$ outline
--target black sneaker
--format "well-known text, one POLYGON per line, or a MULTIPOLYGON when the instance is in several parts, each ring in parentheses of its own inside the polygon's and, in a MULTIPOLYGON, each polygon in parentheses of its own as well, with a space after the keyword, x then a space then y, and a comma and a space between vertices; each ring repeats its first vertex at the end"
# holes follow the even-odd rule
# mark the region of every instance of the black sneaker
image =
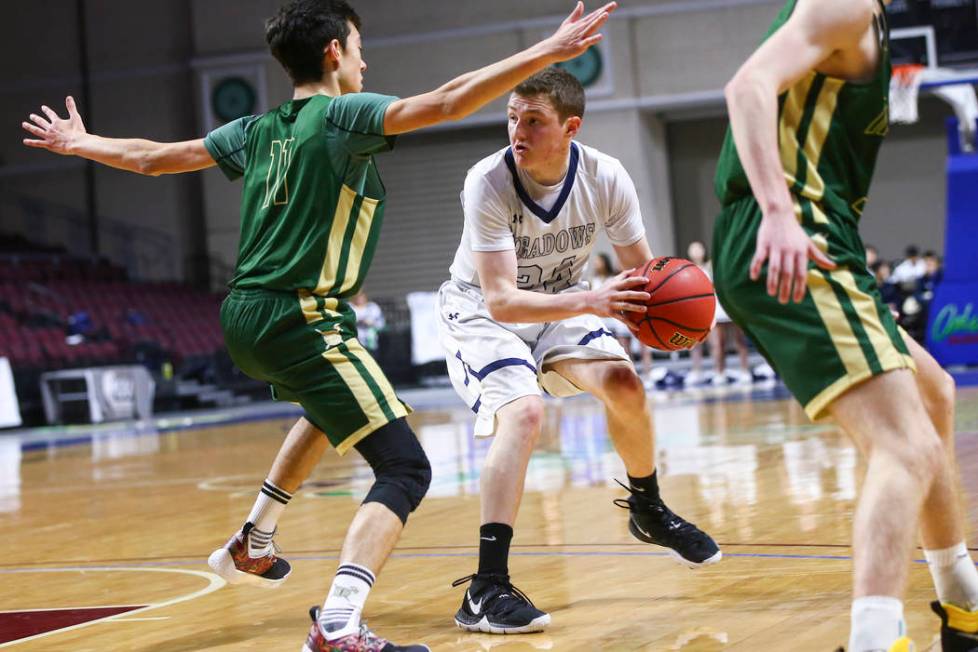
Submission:
POLYGON ((630 510, 629 527, 631 534, 641 541, 665 547, 676 560, 691 568, 718 563, 722 557, 722 553, 711 537, 670 510, 661 500, 649 500, 631 488, 619 482, 631 495, 626 499, 615 499, 613 504, 630 510))
POLYGON ((460 628, 469 631, 502 634, 526 633, 543 631, 550 624, 550 615, 536 608, 525 594, 510 583, 508 575, 481 575, 475 574, 457 580, 452 583, 453 587, 472 581, 455 616, 456 625, 460 628))
POLYGON ((942 652, 978 652, 978 612, 967 612, 955 606, 934 601, 931 605, 932 610, 940 617, 942 622, 941 631, 942 652))

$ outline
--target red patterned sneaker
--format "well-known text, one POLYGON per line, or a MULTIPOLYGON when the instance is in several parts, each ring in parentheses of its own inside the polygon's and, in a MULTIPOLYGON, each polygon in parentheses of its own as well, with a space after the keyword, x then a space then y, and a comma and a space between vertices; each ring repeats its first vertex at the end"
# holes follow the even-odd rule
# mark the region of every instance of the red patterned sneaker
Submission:
POLYGON ((359 631, 335 640, 326 640, 318 624, 319 607, 312 607, 309 612, 313 622, 301 652, 431 652, 428 646, 419 644, 404 646, 399 646, 377 636, 364 624, 360 625, 359 631))
POLYGON ((286 560, 276 556, 277 547, 272 544, 273 551, 261 557, 253 558, 249 556, 248 546, 249 534, 254 527, 252 523, 246 523, 242 530, 235 534, 225 546, 214 551, 208 559, 208 564, 213 571, 231 584, 244 584, 269 588, 276 588, 282 585, 291 572, 291 566, 286 560))

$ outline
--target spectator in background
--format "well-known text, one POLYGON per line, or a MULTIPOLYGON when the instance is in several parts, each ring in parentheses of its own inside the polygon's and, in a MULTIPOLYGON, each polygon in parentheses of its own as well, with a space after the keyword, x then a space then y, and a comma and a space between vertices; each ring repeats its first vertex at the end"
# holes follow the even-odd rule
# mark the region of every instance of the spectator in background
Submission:
MULTIPOLYGON (((597 289, 619 273, 608 254, 601 252, 591 257, 590 283, 592 288, 597 289)), ((628 328, 619 319, 607 318, 602 320, 605 326, 614 335, 626 352, 633 357, 635 340, 628 328)), ((651 349, 639 342, 641 362, 641 374, 647 378, 651 372, 651 349)))
POLYGON ((878 260, 872 269, 884 303, 888 305, 892 311, 898 312, 901 301, 899 288, 892 281, 892 269, 890 264, 886 261, 878 260))
POLYGON ((369 300, 365 292, 360 292, 351 299, 351 304, 356 315, 357 323, 358 338, 363 346, 373 354, 377 351, 379 344, 379 334, 384 328, 386 324, 382 311, 378 304, 369 300))
MULTIPOLYGON (((753 380, 748 361, 748 352, 746 336, 731 320, 718 300, 716 306, 716 323, 708 338, 712 358, 714 366, 713 384, 722 385, 732 381, 741 384, 749 384, 753 380), (738 374, 728 376, 725 367, 726 341, 732 339, 739 358, 740 370, 738 374)), ((688 259, 695 264, 712 280, 712 268, 705 245, 699 241, 692 241, 688 247, 687 252, 688 259)), ((701 344, 690 351, 692 369, 685 379, 685 385, 690 386, 702 383, 706 379, 702 370, 703 348, 701 344)))
POLYGON ((929 314, 929 307, 934 295, 935 288, 940 282, 943 274, 940 259, 934 251, 928 251, 924 253, 925 273, 917 282, 913 297, 920 306, 920 317, 918 327, 919 334, 915 338, 922 342, 926 332, 927 318, 929 314))
POLYGON ((127 308, 125 315, 125 319, 126 323, 132 326, 141 326, 149 323, 146 317, 140 310, 133 308, 127 308))
POLYGON ((926 272, 925 261, 920 257, 920 253, 918 247, 914 245, 909 245, 905 251, 905 259, 894 268, 890 280, 891 282, 901 286, 911 285, 907 290, 912 291, 918 279, 922 277, 926 272))
POLYGON ((924 253, 924 260, 925 274, 918 279, 915 295, 921 303, 928 303, 932 299, 934 290, 936 286, 942 279, 943 272, 940 259, 936 253, 932 251, 928 251, 924 253))

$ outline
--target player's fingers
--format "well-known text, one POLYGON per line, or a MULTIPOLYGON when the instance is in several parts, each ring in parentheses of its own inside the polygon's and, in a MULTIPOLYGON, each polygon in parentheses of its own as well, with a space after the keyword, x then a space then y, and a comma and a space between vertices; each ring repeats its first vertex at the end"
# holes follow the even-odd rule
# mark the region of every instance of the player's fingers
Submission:
POLYGON ((41 140, 27 139, 23 139, 23 144, 29 147, 40 148, 48 149, 48 142, 41 140))
POLYGON ((65 102, 68 113, 70 119, 80 119, 80 115, 78 113, 76 104, 74 98, 71 96, 67 96, 65 102))
POLYGON ((51 127, 51 123, 46 120, 40 116, 32 113, 29 117, 35 123, 42 128, 47 129, 51 127))
POLYGON ((636 277, 629 277, 623 278, 615 282, 615 288, 618 290, 626 290, 630 288, 639 287, 648 284, 648 277, 634 276, 636 277))
POLYGON ((814 261, 816 265, 823 269, 831 270, 837 267, 836 263, 826 254, 819 249, 814 243, 810 243, 808 249, 808 258, 814 261))
POLYGON ((768 261, 767 278, 767 293, 772 297, 776 295, 780 279, 781 267, 781 250, 775 250, 770 253, 768 261))
POLYGON ((638 303, 648 302, 652 296, 648 292, 634 291, 623 291, 625 292, 620 292, 615 295, 616 300, 623 301, 630 301, 638 303))
POLYGON ((628 301, 622 301, 620 302, 616 302, 617 309, 623 311, 641 313, 647 313, 647 306, 643 304, 627 302, 628 301))
POLYGON ((42 129, 35 125, 26 121, 22 123, 22 128, 24 129, 33 135, 40 137, 43 137, 45 133, 42 129))
POLYGON ((795 271, 794 294, 793 299, 795 303, 801 303, 804 299, 807 287, 807 256, 803 254, 798 254, 795 260, 795 271))
POLYGON ((751 280, 756 281, 759 279, 762 267, 768 255, 767 248, 759 242, 757 245, 754 256, 751 262, 749 272, 751 280))
POLYGON ((778 299, 780 303, 785 304, 791 295, 791 287, 794 279, 795 263, 794 257, 789 255, 785 255, 783 261, 783 266, 781 272, 781 277, 779 281, 779 286, 778 299))
POLYGON ((600 42, 603 38, 603 34, 598 33, 580 41, 580 46, 586 49, 600 42))
POLYGON ((45 105, 42 105, 41 109, 43 113, 47 116, 50 121, 53 122, 59 119, 59 116, 49 107, 45 105))
POLYGON ((576 22, 583 15, 584 9, 584 3, 580 0, 576 5, 574 9, 568 17, 564 22, 564 24, 576 22))

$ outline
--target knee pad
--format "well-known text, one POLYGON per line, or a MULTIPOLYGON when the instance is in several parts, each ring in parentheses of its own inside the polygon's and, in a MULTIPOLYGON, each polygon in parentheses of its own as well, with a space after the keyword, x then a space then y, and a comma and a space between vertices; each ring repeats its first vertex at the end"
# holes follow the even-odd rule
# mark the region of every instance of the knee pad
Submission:
POLYGON ((390 509, 405 523, 409 514, 417 508, 427 491, 431 480, 431 469, 430 464, 417 438, 402 417, 382 427, 359 442, 355 446, 374 471, 376 480, 363 502, 379 502, 390 509))

